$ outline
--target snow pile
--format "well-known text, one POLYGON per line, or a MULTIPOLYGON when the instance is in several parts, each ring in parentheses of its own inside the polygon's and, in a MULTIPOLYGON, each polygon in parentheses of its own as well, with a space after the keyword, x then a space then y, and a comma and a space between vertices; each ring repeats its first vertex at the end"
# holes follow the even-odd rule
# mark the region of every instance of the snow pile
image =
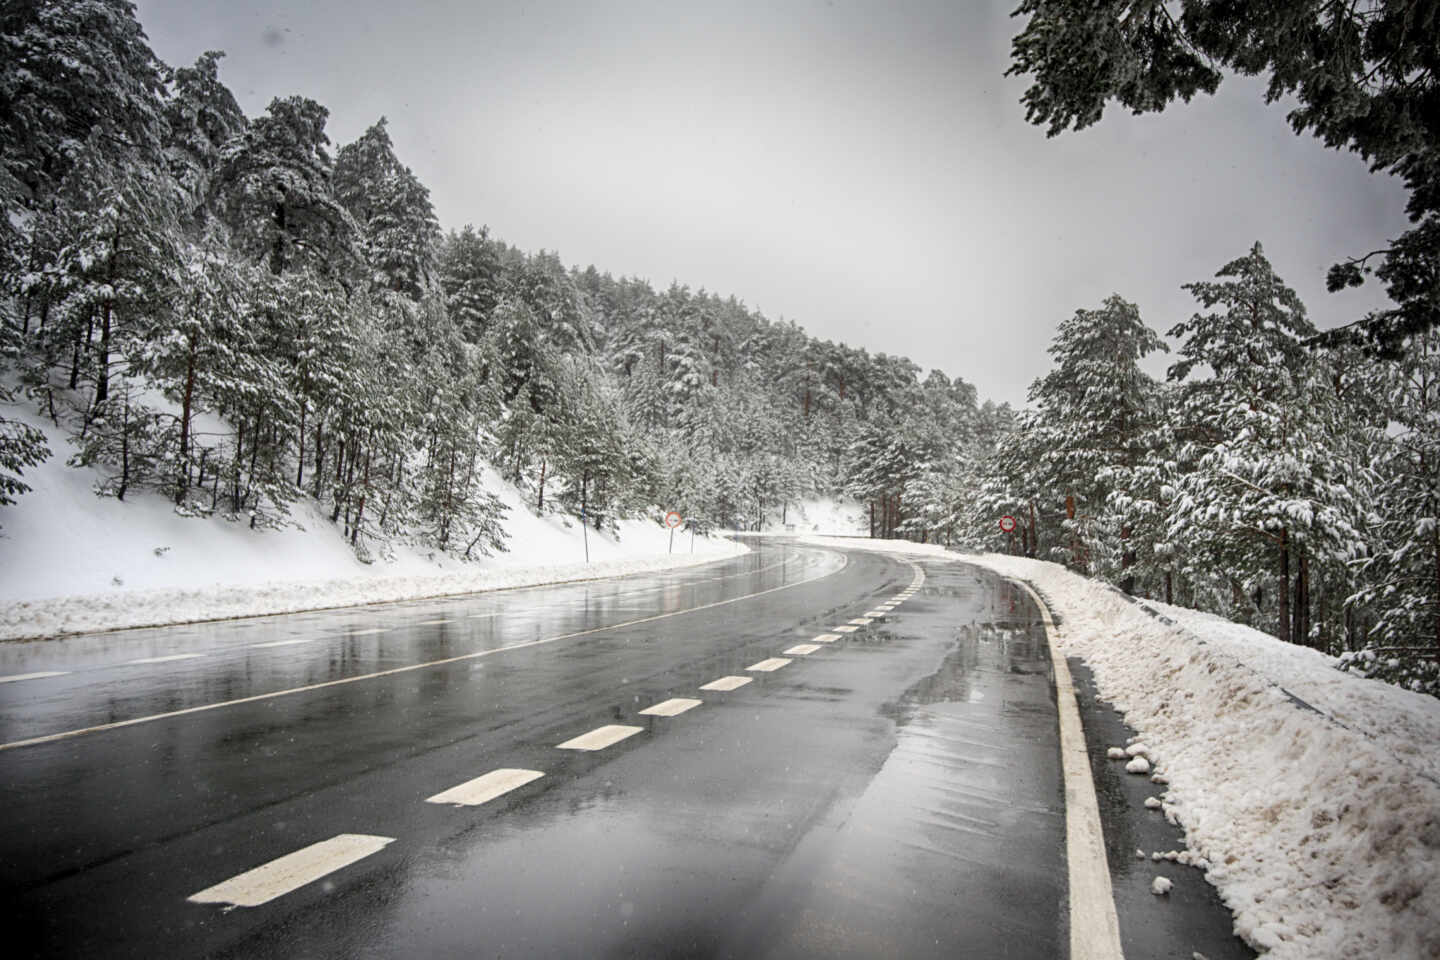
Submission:
MULTIPOLYGON (((1338 671, 1333 659, 1216 617, 1145 601, 1146 605, 1174 621, 1169 626, 1107 586, 1071 573, 1057 564, 994 554, 958 557, 1033 584, 1061 620, 1056 643, 1066 656, 1079 656, 1093 669, 1101 694, 1122 710, 1166 784, 1163 809, 1184 827, 1189 862, 1202 867, 1233 913, 1236 932, 1270 958, 1440 958, 1440 723, 1440 700, 1338 671)), ((928 546, 861 540, 853 544, 931 557, 944 554, 928 546)))
POLYGON ((577 520, 552 514, 536 516, 516 489, 489 471, 485 483, 507 506, 508 552, 469 563, 429 549, 398 546, 371 565, 360 562, 335 526, 306 500, 298 504, 292 518, 299 525, 279 530, 250 530, 245 522, 177 516, 170 501, 151 493, 133 493, 123 502, 93 494, 94 471, 64 465, 72 447, 45 421, 36 421, 47 433, 53 456, 23 476, 33 489, 12 506, 0 508, 0 639, 52 636, 63 633, 281 613, 354 604, 416 599, 486 590, 654 571, 710 561, 749 550, 729 540, 675 533, 672 554, 670 532, 653 518, 622 521, 618 538, 588 530, 590 563, 585 563, 585 543, 577 520))
POLYGON ((1192 859, 1209 863, 1207 874, 1235 916, 1236 933, 1273 958, 1440 957, 1440 774, 1440 700, 1336 671, 1332 659, 1210 615, 1150 603, 1176 624, 1166 625, 1103 585, 1073 574, 1056 564, 998 555, 966 558, 1034 584, 1062 619, 1058 643, 1067 656, 1080 656, 1093 669, 1101 694, 1123 711, 1168 779, 1164 808, 1182 823, 1192 859))

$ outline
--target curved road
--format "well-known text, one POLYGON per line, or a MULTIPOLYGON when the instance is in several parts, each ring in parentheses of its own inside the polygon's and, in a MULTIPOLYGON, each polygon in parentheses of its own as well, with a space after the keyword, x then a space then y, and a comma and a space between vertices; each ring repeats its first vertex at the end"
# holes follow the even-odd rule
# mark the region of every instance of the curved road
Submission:
POLYGON ((232 622, 118 633, 0 647, 0 886, 12 956, 268 957, 625 956, 1065 956, 1064 810, 1049 652, 1025 594, 972 567, 770 541, 743 557, 674 573, 232 622))

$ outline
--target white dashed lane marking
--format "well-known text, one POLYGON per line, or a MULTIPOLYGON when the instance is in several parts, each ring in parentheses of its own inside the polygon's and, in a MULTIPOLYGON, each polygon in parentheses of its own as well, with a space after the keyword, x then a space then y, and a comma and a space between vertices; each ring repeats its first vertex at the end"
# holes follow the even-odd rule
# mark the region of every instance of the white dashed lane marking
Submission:
POLYGON ((832 643, 840 639, 840 635, 833 633, 824 633, 813 638, 811 642, 817 644, 832 643))
POLYGON ((390 628, 380 627, 349 631, 345 636, 355 636, 368 635, 386 632, 390 628))
POLYGON ((425 621, 421 621, 416 625, 432 625, 449 623, 451 620, 447 618, 440 618, 425 621))
POLYGON ((59 676, 66 675, 70 671, 44 671, 4 676, 0 676, 0 683, 5 683, 59 676))
POLYGON ((868 611, 865 613, 865 617, 874 619, 875 618, 883 618, 890 610, 882 608, 868 611))
POLYGON ((252 648, 270 648, 302 644, 312 642, 320 638, 318 637, 308 637, 286 640, 274 641, 252 644, 252 648))
POLYGON ((726 676, 703 685, 698 689, 713 691, 731 691, 751 682, 753 678, 740 676, 726 676))
POLYGON ((857 626, 849 625, 841 625, 833 628, 834 632, 847 634, 856 632, 859 628, 857 626))
POLYGON ((144 658, 127 661, 125 665, 138 665, 171 662, 183 660, 199 658, 205 655, 197 653, 190 653, 188 654, 177 654, 144 658))
POLYGON ((820 645, 812 643, 802 643, 791 647, 782 653, 789 655, 803 656, 811 654, 817 650, 821 649, 820 645))
POLYGON ((639 715, 670 717, 676 716, 700 705, 703 701, 691 698, 672 698, 639 711, 639 715))
POLYGON ((586 751, 596 751, 604 749, 618 742, 643 731, 642 727, 619 725, 605 725, 557 745, 557 749, 566 749, 586 751))
POLYGON ((188 897, 189 902, 230 904, 236 906, 258 906, 297 889, 381 850, 395 838, 354 834, 341 834, 290 853, 188 897))
POLYGON ((746 668, 747 670, 757 672, 773 672, 791 663, 791 660, 783 658, 768 658, 746 668))
POLYGON ((428 798, 426 802, 438 804, 449 804, 469 806, 481 805, 544 776, 543 772, 523 769, 497 769, 428 798))
POLYGON ((867 617, 853 618, 849 623, 853 625, 862 626, 870 624, 873 621, 867 617))

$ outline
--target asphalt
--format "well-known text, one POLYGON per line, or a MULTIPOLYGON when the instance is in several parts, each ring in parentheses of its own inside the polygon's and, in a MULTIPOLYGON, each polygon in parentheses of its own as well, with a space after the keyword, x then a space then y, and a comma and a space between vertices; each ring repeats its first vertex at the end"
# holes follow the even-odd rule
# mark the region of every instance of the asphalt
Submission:
POLYGON ((67 670, 64 675, 0 684, 0 908, 10 956, 81 957, 691 957, 1065 957, 1067 950, 1064 812, 1049 652, 1026 596, 976 567, 765 541, 751 555, 682 572, 237 622, 109 634, 0 647, 0 675, 67 670), (191 902, 191 895, 340 833, 390 838, 382 849, 256 907, 191 902), (426 798, 500 768, 544 775, 477 807, 426 802, 426 798), (921 582, 916 594, 891 612, 805 654, 784 654, 921 582), (556 746, 603 725, 638 726, 641 731, 597 752, 556 746), (677 696, 703 701, 675 717, 647 716, 641 710, 677 696), (724 675, 752 678, 730 693, 699 688, 724 675), (791 660, 773 673, 747 669, 772 656, 791 660))

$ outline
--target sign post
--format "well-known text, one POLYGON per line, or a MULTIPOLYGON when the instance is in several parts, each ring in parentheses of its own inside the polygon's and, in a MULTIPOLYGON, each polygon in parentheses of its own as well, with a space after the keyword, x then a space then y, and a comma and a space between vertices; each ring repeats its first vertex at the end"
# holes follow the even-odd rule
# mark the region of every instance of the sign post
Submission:
POLYGON ((1010 552, 1013 556, 1015 552, 1014 533, 1016 527, 1016 521, 1014 517, 1009 515, 1005 515, 1000 518, 999 525, 1002 532, 1006 533, 1009 539, 1010 552))
POLYGON ((669 544, 669 552, 673 554, 673 542, 675 529, 683 523, 683 517, 679 512, 671 510, 665 515, 664 522, 670 531, 669 544))

